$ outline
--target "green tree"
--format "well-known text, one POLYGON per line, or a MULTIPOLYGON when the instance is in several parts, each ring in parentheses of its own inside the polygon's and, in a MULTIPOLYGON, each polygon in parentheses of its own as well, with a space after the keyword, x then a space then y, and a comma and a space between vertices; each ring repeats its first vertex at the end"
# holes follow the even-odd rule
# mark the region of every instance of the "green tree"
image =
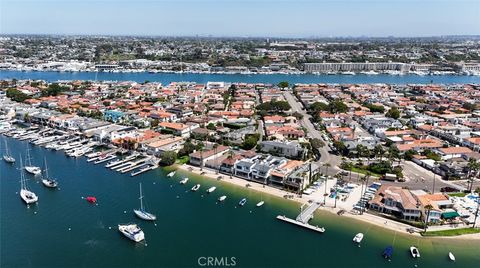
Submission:
POLYGON ((246 136, 245 140, 244 141, 241 146, 242 148, 246 150, 250 150, 254 148, 255 148, 256 144, 257 145, 259 138, 258 134, 253 134, 255 135, 250 135, 246 136))
POLYGON ((8 90, 7 88, 6 96, 14 101, 18 102, 22 102, 30 98, 29 96, 18 90, 14 88, 9 88, 8 90))
POLYGON ((288 88, 289 86, 289 82, 285 81, 282 81, 278 83, 278 87, 283 88, 288 88))
POLYGON ((206 128, 210 130, 216 130, 216 128, 215 124, 211 123, 209 123, 206 128))
POLYGON ((400 118, 400 112, 398 108, 396 107, 392 107, 390 110, 389 109, 385 115, 386 117, 390 117, 391 118, 396 119, 400 118))
POLYGON ((173 165, 175 162, 177 158, 177 153, 173 151, 166 151, 168 152, 164 152, 161 156, 160 164, 164 166, 166 166, 173 165))

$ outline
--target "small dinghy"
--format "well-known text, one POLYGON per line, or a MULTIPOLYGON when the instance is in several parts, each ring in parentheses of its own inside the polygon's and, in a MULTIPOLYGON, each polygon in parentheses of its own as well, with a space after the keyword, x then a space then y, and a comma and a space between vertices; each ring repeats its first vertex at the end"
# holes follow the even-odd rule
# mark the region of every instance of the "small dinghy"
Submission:
POLYGON ((363 239, 364 235, 363 233, 359 233, 353 238, 353 242, 358 243, 360 243, 363 239))
POLYGON ((256 207, 260 207, 264 205, 264 201, 261 201, 257 203, 256 206, 256 207))
POLYGON ((170 178, 174 176, 175 175, 175 171, 168 173, 167 176, 168 177, 170 178))
POLYGON ((87 196, 89 197, 86 197, 87 202, 92 203, 93 204, 97 202, 97 201, 96 197, 91 196, 87 196))
POLYGON ((451 251, 450 253, 449 251, 448 256, 451 261, 455 261, 456 260, 454 255, 451 251))
POLYGON ((243 198, 239 203, 240 206, 244 206, 246 204, 247 200, 246 198, 243 198))
POLYGON ((221 195, 218 199, 219 202, 225 201, 224 200, 228 197, 224 195, 222 197, 221 195))
POLYGON ((180 183, 181 184, 186 184, 188 182, 189 178, 185 178, 181 180, 180 183))
POLYGON ((389 246, 385 248, 382 254, 382 256, 386 259, 390 259, 393 253, 393 247, 391 246, 389 246))
POLYGON ((200 188, 200 184, 197 184, 191 188, 191 191, 196 191, 200 188))

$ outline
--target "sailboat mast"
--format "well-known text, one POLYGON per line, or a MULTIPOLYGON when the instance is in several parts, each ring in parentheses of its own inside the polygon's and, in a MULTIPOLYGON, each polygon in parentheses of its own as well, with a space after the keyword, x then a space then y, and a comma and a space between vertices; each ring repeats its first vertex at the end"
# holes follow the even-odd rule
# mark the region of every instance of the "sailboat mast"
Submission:
POLYGON ((20 175, 21 175, 20 177, 21 181, 20 179, 21 185, 21 189, 25 189, 24 184, 24 180, 23 165, 23 161, 21 155, 20 156, 20 175))
POLYGON ((44 158, 44 167, 45 165, 44 169, 45 175, 45 179, 48 179, 49 175, 48 177, 48 170, 46 158, 44 158))
POLYGON ((140 196, 141 208, 140 206, 141 211, 144 211, 143 205, 143 201, 142 198, 143 200, 142 191, 141 183, 139 184, 140 190, 140 196))

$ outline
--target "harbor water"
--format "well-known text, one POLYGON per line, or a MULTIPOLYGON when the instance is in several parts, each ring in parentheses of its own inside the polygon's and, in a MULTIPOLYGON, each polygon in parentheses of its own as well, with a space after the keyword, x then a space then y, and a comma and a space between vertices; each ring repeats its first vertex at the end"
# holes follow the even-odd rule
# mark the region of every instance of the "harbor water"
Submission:
POLYGON ((228 74, 172 73, 150 73, 146 72, 132 73, 86 72, 59 72, 47 71, 43 72, 33 71, 10 71, 2 70, 0 73, 0 79, 21 79, 44 80, 52 82, 60 80, 84 80, 107 81, 134 81, 138 82, 153 81, 160 82, 163 84, 168 84, 172 82, 186 81, 190 82, 205 83, 214 81, 277 84, 282 81, 287 81, 291 83, 335 83, 344 84, 355 83, 359 84, 364 83, 410 84, 424 84, 433 83, 444 84, 467 83, 480 83, 480 76, 450 75, 431 75, 421 76, 412 74, 402 75, 389 75, 385 74, 371 75, 357 74, 359 75, 342 75, 288 74, 228 74))
POLYGON ((293 202, 259 193, 248 189, 178 171, 173 178, 166 178, 167 171, 159 169, 133 177, 106 169, 103 165, 87 163, 85 157, 68 159, 62 151, 52 151, 0 135, 0 144, 6 139, 10 150, 18 162, 13 165, 0 161, 0 267, 203 267, 207 257, 213 257, 235 267, 444 267, 476 268, 480 262, 480 243, 476 240, 441 239, 415 237, 384 229, 346 217, 318 211, 310 224, 326 227, 326 232, 322 234, 277 220, 276 215, 297 216, 300 206, 293 202), (26 175, 30 189, 39 196, 39 203, 27 207, 18 194, 20 189, 19 156, 30 146, 34 164, 41 166, 44 156, 48 162, 50 175, 58 179, 59 190, 45 188, 37 177, 26 175), (117 229, 117 224, 137 222, 145 232, 146 244, 135 243, 122 236, 117 229), (157 215, 157 222, 145 222, 136 218, 132 210, 139 207, 139 185, 141 181, 147 210, 157 215), (394 250, 391 262, 382 258, 381 253, 387 245, 393 245, 394 250), (412 259, 408 251, 410 245, 416 245, 421 253, 421 259, 412 259), (365 235, 360 248, 352 242, 352 237, 362 231, 365 235), (98 204, 91 204, 84 200, 88 196, 96 196, 98 204), (457 260, 454 264, 447 257, 449 250, 455 254, 457 260), (246 206, 239 207, 237 202, 246 196, 247 200, 246 206), (187 176, 191 178, 186 185, 179 184, 179 180, 187 176), (202 184, 198 192, 189 191, 197 183, 202 184), (228 198, 220 204, 216 201, 222 194, 228 198), (207 194, 206 189, 211 186, 217 187, 213 193, 207 194), (265 205, 258 208, 254 204, 264 199, 265 205))

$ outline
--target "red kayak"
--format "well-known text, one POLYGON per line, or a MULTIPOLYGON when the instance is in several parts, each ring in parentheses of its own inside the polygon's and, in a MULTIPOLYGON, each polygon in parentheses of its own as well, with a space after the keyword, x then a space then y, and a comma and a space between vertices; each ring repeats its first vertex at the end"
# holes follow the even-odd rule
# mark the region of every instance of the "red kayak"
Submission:
POLYGON ((95 197, 89 196, 85 198, 87 199, 86 200, 90 203, 96 203, 97 201, 97 199, 95 197))

